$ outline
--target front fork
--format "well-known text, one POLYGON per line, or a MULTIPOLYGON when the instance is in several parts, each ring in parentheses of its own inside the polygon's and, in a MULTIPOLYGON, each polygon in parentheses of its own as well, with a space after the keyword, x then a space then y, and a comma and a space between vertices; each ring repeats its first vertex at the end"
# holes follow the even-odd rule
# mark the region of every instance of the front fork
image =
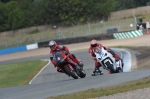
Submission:
POLYGON ((68 65, 72 72, 74 69, 70 64, 69 64, 68 65))
POLYGON ((68 65, 70 69, 73 71, 73 70, 76 71, 77 74, 80 75, 80 70, 82 70, 82 67, 79 67, 78 64, 73 61, 69 57, 68 60, 67 60, 70 64, 68 65), (73 64, 71 65, 71 64, 73 64), (74 65, 72 66, 72 65, 74 65))

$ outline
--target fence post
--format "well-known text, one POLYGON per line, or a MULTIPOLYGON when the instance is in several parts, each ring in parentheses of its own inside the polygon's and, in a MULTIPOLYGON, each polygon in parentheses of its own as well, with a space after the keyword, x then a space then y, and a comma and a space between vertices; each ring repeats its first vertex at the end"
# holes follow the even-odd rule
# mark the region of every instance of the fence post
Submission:
POLYGON ((73 31, 74 37, 75 39, 76 36, 76 32, 75 34, 76 29, 74 24, 72 22, 73 29, 74 27, 74 33, 73 31))
POLYGON ((59 39, 64 38, 65 38, 65 37, 61 31, 60 26, 58 29, 58 33, 59 39))
POLYGON ((99 22, 102 24, 102 34, 103 34, 105 30, 104 31, 105 26, 105 22, 103 20, 99 22))
POLYGON ((53 26, 55 30, 54 39, 57 39, 57 29, 56 31, 57 27, 55 26, 53 26))
POLYGON ((137 19, 133 14, 134 19, 135 29, 136 31, 137 19))
POLYGON ((87 22, 88 26, 88 30, 87 35, 91 34, 90 24, 87 22))

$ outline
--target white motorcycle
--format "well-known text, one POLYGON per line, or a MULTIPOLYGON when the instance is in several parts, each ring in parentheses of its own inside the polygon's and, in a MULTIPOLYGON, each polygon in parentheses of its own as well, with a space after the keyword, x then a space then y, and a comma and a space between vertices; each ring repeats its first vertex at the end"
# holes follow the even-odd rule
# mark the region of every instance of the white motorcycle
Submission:
POLYGON ((123 72, 123 70, 121 60, 120 60, 116 62, 115 59, 111 53, 110 53, 102 47, 95 47, 93 50, 94 54, 95 53, 97 60, 102 66, 103 68, 111 72, 112 73, 118 73, 123 72))

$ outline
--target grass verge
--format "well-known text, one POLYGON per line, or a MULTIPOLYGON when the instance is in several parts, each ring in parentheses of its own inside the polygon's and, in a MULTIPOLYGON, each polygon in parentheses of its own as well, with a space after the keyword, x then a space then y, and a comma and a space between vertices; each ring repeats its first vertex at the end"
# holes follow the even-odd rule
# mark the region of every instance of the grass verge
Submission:
POLYGON ((31 79, 40 71, 42 67, 46 65, 49 62, 47 61, 35 60, 37 61, 32 61, 17 63, 13 64, 1 65, 0 68, 0 88, 6 87, 17 86, 24 85, 28 84, 31 79))
POLYGON ((111 95, 118 93, 126 92, 128 91, 135 90, 139 89, 146 88, 150 87, 150 77, 145 77, 147 78, 143 78, 143 79, 130 82, 117 85, 109 87, 95 89, 91 89, 84 91, 79 92, 70 94, 62 95, 54 97, 50 97, 46 99, 70 99, 71 96, 71 99, 86 99, 99 97, 111 95))

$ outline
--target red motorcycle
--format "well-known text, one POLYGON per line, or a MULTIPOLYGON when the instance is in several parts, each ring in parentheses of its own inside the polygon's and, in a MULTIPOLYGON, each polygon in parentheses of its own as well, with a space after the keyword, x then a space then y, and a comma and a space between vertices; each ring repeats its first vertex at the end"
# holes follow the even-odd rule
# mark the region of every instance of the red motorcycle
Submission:
POLYGON ((75 79, 78 79, 78 77, 83 78, 87 75, 86 74, 84 70, 83 71, 83 67, 79 67, 81 66, 75 64, 63 51, 57 50, 56 50, 54 54, 55 60, 58 65, 62 70, 62 71, 68 75, 69 76, 70 76, 75 79))

